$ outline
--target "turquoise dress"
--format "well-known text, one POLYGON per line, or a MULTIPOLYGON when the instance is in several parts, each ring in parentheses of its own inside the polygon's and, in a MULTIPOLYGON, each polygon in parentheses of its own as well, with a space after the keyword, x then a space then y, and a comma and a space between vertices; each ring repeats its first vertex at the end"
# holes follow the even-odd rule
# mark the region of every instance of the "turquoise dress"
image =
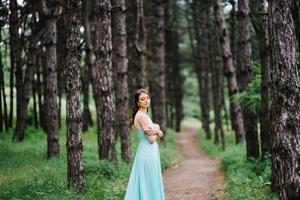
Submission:
MULTIPOLYGON (((125 196, 125 200, 165 200, 163 185, 161 166, 160 159, 159 148, 156 140, 152 145, 148 140, 143 130, 137 130, 137 134, 139 138, 140 142, 138 146, 134 161, 129 180, 125 196)), ((149 123, 150 127, 154 125, 149 116, 149 123)))

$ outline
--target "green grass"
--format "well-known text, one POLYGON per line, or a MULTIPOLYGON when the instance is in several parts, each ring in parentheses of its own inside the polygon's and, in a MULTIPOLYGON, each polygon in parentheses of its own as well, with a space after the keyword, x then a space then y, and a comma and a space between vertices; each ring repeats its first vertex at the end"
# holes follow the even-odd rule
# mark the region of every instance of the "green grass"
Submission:
POLYGON ((270 187, 271 173, 271 164, 269 159, 263 162, 254 159, 250 160, 246 160, 246 149, 245 142, 235 145, 234 133, 230 131, 225 132, 226 148, 223 153, 221 148, 221 144, 217 145, 213 144, 213 139, 210 141, 207 140, 202 129, 199 133, 199 139, 200 143, 203 148, 212 158, 217 158, 222 160, 221 169, 225 172, 226 176, 225 178, 226 184, 226 195, 227 199, 234 200, 277 200, 275 194, 271 193, 270 187))
MULTIPOLYGON (((0 136, 0 199, 9 199, 13 200, 22 199, 58 199, 62 200, 67 199, 91 199, 112 200, 123 199, 130 173, 132 162, 128 164, 122 161, 120 157, 120 143, 118 139, 116 146, 118 157, 118 167, 115 169, 110 161, 99 161, 97 151, 97 141, 96 128, 92 127, 88 132, 83 135, 84 155, 84 169, 86 189, 81 193, 77 193, 67 188, 66 161, 66 150, 65 145, 66 141, 65 130, 64 126, 60 131, 60 157, 47 160, 46 135, 42 130, 37 130, 29 126, 26 131, 25 140, 21 143, 12 143, 11 140, 13 131, 11 130, 5 133, 0 136)), ((178 154, 174 137, 173 132, 169 129, 166 148, 160 145, 162 169, 165 169, 174 162, 176 155, 178 154)), ((138 143, 138 139, 132 131, 132 155, 133 159, 138 143)))

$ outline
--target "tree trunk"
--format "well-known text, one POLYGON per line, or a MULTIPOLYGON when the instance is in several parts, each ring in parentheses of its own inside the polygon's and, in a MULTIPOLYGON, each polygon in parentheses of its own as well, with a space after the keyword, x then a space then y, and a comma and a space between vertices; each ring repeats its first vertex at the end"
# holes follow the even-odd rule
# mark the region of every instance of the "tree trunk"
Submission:
MULTIPOLYGON (((127 10, 126 13, 126 18, 127 40, 127 46, 128 68, 128 76, 131 79, 128 79, 128 88, 130 99, 134 98, 133 96, 135 91, 140 88, 144 88, 147 86, 146 71, 146 54, 150 54, 146 50, 147 33, 146 26, 144 10, 144 0, 134 0, 132 1, 126 1, 127 10)), ((130 107, 133 107, 133 101, 129 101, 130 107)))
POLYGON ((36 61, 37 47, 40 37, 44 32, 44 30, 37 30, 37 23, 34 18, 33 17, 32 20, 31 26, 32 35, 30 39, 28 60, 27 61, 27 65, 24 78, 24 82, 22 79, 18 81, 21 82, 21 86, 20 92, 21 98, 18 106, 19 106, 17 114, 17 120, 16 127, 13 138, 14 141, 22 141, 24 137, 26 127, 27 123, 27 112, 32 86, 32 81, 34 76, 36 61))
MULTIPOLYGON (((33 104, 33 109, 34 123, 34 127, 37 129, 39 127, 38 114, 38 110, 37 105, 38 107, 36 93, 37 93, 36 88, 36 82, 34 78, 33 77, 32 84, 32 88, 33 104)), ((35 65, 37 65, 38 60, 36 56, 35 65)), ((34 70, 36 70, 35 68, 34 70)))
POLYGON ((213 96, 214 119, 215 123, 214 138, 214 142, 215 144, 219 143, 219 137, 221 137, 221 139, 222 149, 225 150, 225 143, 224 132, 222 124, 222 98, 223 78, 222 74, 223 70, 222 64, 220 47, 218 39, 218 35, 214 34, 216 33, 216 29, 215 28, 211 26, 211 22, 210 15, 208 15, 207 28, 208 29, 210 33, 208 36, 209 41, 208 45, 209 57, 209 65, 211 72, 211 81, 213 96))
POLYGON ((90 19, 89 21, 90 11, 88 10, 92 9, 92 7, 90 3, 90 1, 84 1, 82 2, 84 11, 83 22, 84 29, 85 47, 85 65, 83 71, 82 83, 83 97, 83 130, 84 132, 88 130, 88 126, 91 125, 92 127, 93 123, 91 113, 89 107, 89 100, 90 102, 89 95, 89 86, 91 79, 91 73, 93 66, 94 62, 93 58, 94 54, 93 49, 91 32, 90 19))
POLYGON ((110 159, 114 162, 116 162, 115 141, 114 119, 115 109, 113 99, 112 72, 112 50, 111 27, 111 5, 109 0, 97 0, 95 5, 97 14, 96 19, 96 34, 95 53, 96 57, 95 66, 94 91, 96 105, 97 119, 98 142, 99 154, 99 159, 110 159))
POLYGON ((11 0, 9 5, 10 9, 10 14, 9 18, 10 24, 9 28, 10 36, 10 59, 11 63, 10 74, 10 108, 9 119, 8 124, 10 128, 14 125, 12 123, 13 119, 13 109, 14 111, 13 105, 14 99, 13 101, 14 93, 13 95, 14 79, 14 73, 19 74, 21 66, 21 39, 19 34, 20 22, 18 14, 18 5, 16 0, 11 0))
MULTIPOLYGON (((300 2, 296 0, 293 1, 294 5, 293 7, 294 19, 295 27, 297 40, 298 42, 298 51, 300 51, 300 2)), ((298 56, 298 61, 300 64, 300 56, 298 56)))
POLYGON ((59 148, 58 119, 57 88, 57 55, 56 51, 57 37, 57 27, 56 25, 57 21, 57 17, 62 9, 55 3, 53 1, 50 8, 47 6, 45 0, 42 3, 42 11, 45 16, 46 32, 44 44, 46 48, 46 73, 45 82, 46 86, 45 90, 46 92, 44 102, 46 106, 46 119, 47 123, 46 127, 48 148, 47 154, 49 158, 54 157, 59 155, 59 148))
MULTIPOLYGON (((237 22, 239 32, 238 37, 238 47, 239 51, 237 51, 237 74, 239 91, 243 92, 248 90, 248 84, 253 80, 253 76, 251 70, 251 58, 252 54, 251 49, 251 42, 250 23, 250 19, 249 15, 250 11, 249 4, 249 0, 238 0, 238 9, 237 22)), ((258 141, 257 118, 257 114, 251 110, 249 106, 245 104, 241 104, 243 116, 244 126, 246 133, 246 140, 247 158, 252 157, 259 158, 259 145, 258 141)))
MULTIPOLYGON (((66 45, 67 39, 65 27, 65 17, 66 16, 62 15, 58 17, 57 24, 57 45, 58 43, 57 47, 57 79, 58 99, 58 119, 59 129, 61 126, 61 121, 62 105, 61 107, 62 100, 62 96, 64 92, 64 82, 65 78, 66 62, 66 45)), ((65 3, 64 1, 60 1, 65 3)), ((64 11, 62 12, 65 12, 65 8, 64 11)))
POLYGON ((121 156, 123 160, 129 162, 131 158, 130 143, 130 133, 129 124, 130 126, 128 115, 129 111, 128 98, 128 94, 127 75, 128 65, 126 43, 126 27, 125 4, 125 0, 116 0, 112 2, 112 6, 113 10, 112 15, 112 39, 113 51, 112 64, 114 69, 115 75, 114 75, 116 86, 115 84, 116 107, 117 112, 116 115, 116 123, 117 133, 120 137, 121 141, 121 156))
POLYGON ((83 155, 82 134, 82 119, 80 105, 81 79, 80 78, 80 33, 80 0, 75 1, 73 0, 68 0, 67 3, 68 8, 67 17, 66 33, 67 37, 66 56, 66 64, 67 68, 66 75, 66 82, 65 86, 66 96, 66 112, 67 134, 67 171, 68 187, 81 191, 84 187, 83 155))
POLYGON ((163 143, 165 144, 166 130, 166 102, 165 79, 165 35, 164 12, 164 1, 155 1, 155 8, 154 6, 156 21, 155 19, 154 32, 155 37, 154 40, 154 44, 153 49, 155 52, 154 56, 154 60, 155 64, 153 64, 151 71, 151 79, 150 88, 152 95, 152 104, 153 120, 160 125, 161 130, 164 132, 164 136, 162 138, 163 143))
POLYGON ((38 99, 38 103, 39 117, 39 123, 40 127, 44 128, 44 119, 43 98, 42 100, 43 94, 43 88, 41 88, 45 85, 42 82, 41 77, 42 69, 40 68, 44 67, 42 65, 42 57, 41 53, 38 53, 37 58, 36 72, 37 78, 36 83, 36 87, 38 99))
POLYGON ((230 102, 231 118, 233 122, 233 127, 235 131, 236 141, 236 143, 239 143, 244 140, 245 136, 244 124, 240 105, 238 102, 233 102, 232 100, 232 96, 238 92, 238 88, 235 70, 233 63, 231 51, 230 46, 229 37, 225 28, 225 25, 221 2, 220 0, 216 0, 216 4, 214 9, 215 11, 215 15, 218 31, 220 34, 220 40, 222 48, 222 52, 223 60, 225 71, 225 75, 227 78, 227 82, 229 93, 230 102))
POLYGON ((258 32, 261 45, 260 49, 261 63, 261 72, 262 76, 261 91, 261 99, 260 122, 260 129, 261 149, 262 153, 261 158, 264 159, 264 156, 268 153, 270 153, 270 136, 271 138, 270 132, 271 128, 270 109, 270 101, 271 103, 270 94, 270 85, 269 87, 270 79, 270 55, 268 23, 269 20, 267 10, 267 6, 268 0, 259 0, 259 6, 258 27, 259 32, 258 32))
POLYGON ((271 0, 269 4, 270 40, 271 54, 271 101, 272 121, 271 135, 272 169, 272 191, 277 193, 280 200, 289 200, 300 199, 300 173, 299 175, 300 150, 300 83, 296 61, 295 36, 293 20, 291 14, 291 1, 271 0))

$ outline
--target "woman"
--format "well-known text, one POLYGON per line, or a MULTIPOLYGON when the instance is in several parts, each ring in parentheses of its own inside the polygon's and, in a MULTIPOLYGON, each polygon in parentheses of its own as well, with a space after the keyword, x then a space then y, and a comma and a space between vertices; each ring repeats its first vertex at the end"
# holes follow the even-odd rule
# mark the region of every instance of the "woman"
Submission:
POLYGON ((156 142, 157 137, 162 137, 163 133, 160 129, 159 125, 153 123, 147 112, 150 105, 150 94, 147 90, 143 89, 138 89, 135 94, 135 107, 133 111, 132 119, 134 126, 137 130, 137 134, 139 138, 140 142, 136 153, 134 161, 125 196, 125 200, 163 200, 165 199, 163 187, 163 183, 162 179, 160 157, 158 145, 156 142))

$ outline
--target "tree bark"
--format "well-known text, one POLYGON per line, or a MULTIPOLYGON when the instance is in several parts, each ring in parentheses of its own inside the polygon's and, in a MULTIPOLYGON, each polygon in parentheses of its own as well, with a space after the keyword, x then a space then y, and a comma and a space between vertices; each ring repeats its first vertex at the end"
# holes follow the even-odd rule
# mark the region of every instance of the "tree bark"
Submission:
POLYGON ((14 98, 13 90, 14 84, 14 74, 17 70, 17 68, 19 73, 21 66, 21 39, 19 34, 20 22, 18 14, 18 5, 16 0, 11 0, 9 5, 10 9, 10 14, 9 18, 10 24, 9 28, 10 36, 10 59, 11 63, 10 74, 10 106, 9 119, 8 123, 9 127, 12 127, 14 104, 13 106, 14 98))
POLYGON ((260 128, 261 150, 261 158, 264 159, 265 155, 270 152, 270 136, 271 138, 270 132, 271 128, 270 109, 270 101, 271 103, 270 94, 270 85, 269 87, 270 79, 270 51, 269 42, 268 20, 269 22, 267 7, 268 0, 259 0, 259 11, 258 22, 259 32, 258 32, 261 45, 260 49, 261 63, 261 72, 262 76, 261 91, 261 99, 260 122, 260 128))
POLYGON ((80 25, 80 9, 79 11, 81 5, 80 0, 67 0, 67 5, 68 9, 67 14, 67 20, 66 33, 67 37, 66 62, 67 69, 66 74, 66 82, 65 86, 66 96, 66 112, 67 134, 67 141, 66 145, 67 149, 67 172, 68 186, 77 190, 81 191, 84 187, 83 159, 82 131, 82 118, 80 106, 80 93, 81 89, 80 70, 80 25))
MULTIPOLYGON (((253 75, 251 69, 251 58, 252 54, 251 47, 250 17, 249 16, 250 11, 249 4, 249 0, 238 0, 238 8, 237 23, 239 32, 238 37, 238 47, 239 51, 237 51, 237 74, 239 91, 243 92, 248 90, 248 85, 253 79, 253 75)), ((243 118, 246 135, 246 140, 247 158, 252 157, 259 158, 259 145, 258 141, 257 118, 257 114, 251 110, 249 106, 245 104, 241 104, 242 108, 243 118)))
POLYGON ((238 92, 238 88, 235 69, 233 63, 231 51, 230 46, 229 37, 225 28, 225 25, 221 2, 220 0, 216 0, 215 3, 215 9, 214 7, 216 21, 217 25, 218 31, 220 34, 220 41, 222 48, 222 52, 223 62, 225 70, 225 75, 227 79, 227 83, 229 92, 231 117, 234 126, 233 127, 235 131, 236 141, 236 143, 240 143, 244 140, 245 136, 244 124, 240 105, 238 102, 233 102, 232 100, 232 96, 238 92))
POLYGON ((272 126, 271 131, 272 173, 272 177, 271 181, 272 191, 277 193, 280 200, 285 200, 300 199, 300 174, 299 174, 300 152, 300 83, 296 61, 295 36, 293 20, 291 14, 291 0, 286 1, 276 0, 270 0, 269 3, 270 40, 271 54, 271 96, 272 126))
POLYGON ((46 127, 48 148, 47 154, 49 158, 54 157, 59 155, 59 149, 58 118, 58 108, 57 97, 58 99, 57 90, 57 55, 56 51, 57 39, 57 17, 61 11, 61 8, 55 3, 51 1, 49 8, 46 4, 45 0, 40 3, 42 4, 40 9, 45 17, 44 17, 46 25, 46 32, 44 44, 46 48, 46 68, 45 87, 46 92, 44 97, 45 97, 44 101, 46 108, 46 117, 47 123, 46 127))
POLYGON ((128 66, 126 42, 126 29, 125 0, 112 0, 112 7, 113 11, 112 14, 112 39, 113 51, 112 64, 114 69, 115 75, 114 75, 116 86, 115 84, 116 107, 117 112, 116 115, 116 123, 117 133, 120 137, 121 141, 121 156, 123 160, 129 162, 131 158, 130 143, 130 134, 128 113, 129 113, 128 95, 127 74, 128 66))
POLYGON ((207 27, 210 33, 208 38, 209 40, 208 46, 209 56, 209 65, 211 72, 211 81, 213 96, 214 119, 215 123, 214 138, 214 143, 217 144, 219 143, 219 137, 221 137, 221 139, 222 149, 225 150, 225 141, 224 132, 222 124, 222 96, 223 78, 222 74, 223 70, 221 56, 220 45, 218 39, 218 35, 216 34, 216 30, 215 28, 211 26, 211 21, 210 16, 208 16, 207 27))
POLYGON ((112 48, 111 25, 111 5, 109 0, 97 0, 95 5, 97 14, 96 19, 96 34, 95 53, 96 57, 95 66, 94 91, 96 105, 97 119, 98 142, 99 154, 99 159, 110 159, 114 162, 116 162, 115 144, 115 132, 114 127, 115 123, 114 119, 115 109, 113 99, 112 72, 112 48))
POLYGON ((85 65, 83 71, 82 83, 83 97, 83 126, 83 130, 84 132, 88 130, 88 126, 93 124, 91 113, 89 107, 89 100, 90 102, 89 93, 89 85, 91 81, 92 76, 91 75, 92 67, 93 69, 94 59, 93 60, 94 55, 92 41, 90 19, 89 19, 92 7, 90 1, 83 1, 82 3, 84 11, 83 22, 84 29, 85 49, 85 65))
POLYGON ((166 130, 166 107, 165 74, 165 30, 164 15, 165 17, 164 8, 164 1, 155 1, 155 16, 156 18, 154 28, 154 34, 155 36, 154 41, 154 45, 153 50, 155 51, 154 58, 154 62, 157 63, 152 65, 151 72, 151 77, 150 88, 152 95, 152 104, 153 120, 160 125, 161 130, 164 132, 164 136, 162 138, 163 143, 165 144, 166 130))
POLYGON ((38 30, 37 23, 34 16, 32 19, 31 27, 32 35, 30 39, 28 59, 26 68, 25 73, 24 80, 19 80, 21 83, 20 93, 21 97, 17 114, 17 118, 16 127, 13 138, 14 141, 22 141, 24 137, 26 127, 27 123, 27 111, 30 97, 32 89, 32 82, 34 77, 36 61, 37 48, 40 37, 44 32, 44 29, 40 30, 38 30))

